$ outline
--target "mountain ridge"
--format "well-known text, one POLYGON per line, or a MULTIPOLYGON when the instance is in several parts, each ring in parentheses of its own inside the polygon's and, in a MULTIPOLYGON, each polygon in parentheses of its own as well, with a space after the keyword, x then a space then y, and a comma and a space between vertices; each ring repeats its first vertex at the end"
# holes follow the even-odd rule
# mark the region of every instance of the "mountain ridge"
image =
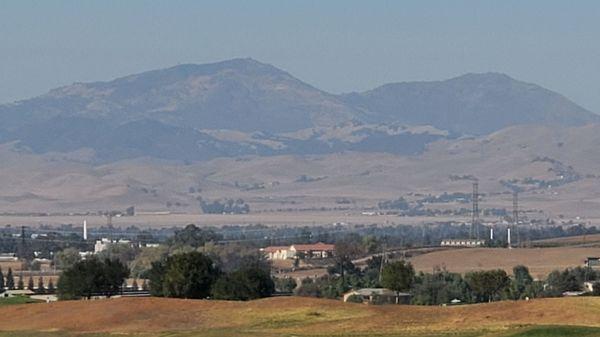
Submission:
POLYGON ((57 88, 34 98, 0 106, 0 143, 17 142, 20 148, 38 153, 75 151, 82 148, 92 149, 100 163, 146 156, 166 159, 207 160, 220 156, 302 154, 318 154, 345 151, 384 152, 406 155, 420 154, 433 141, 465 135, 484 135, 515 125, 579 126, 600 121, 600 117, 586 110, 559 94, 536 85, 519 81, 500 73, 471 73, 445 80, 389 83, 365 92, 336 95, 325 92, 296 78, 286 71, 250 58, 239 58, 206 64, 186 64, 124 76, 108 81, 74 84, 57 88), (444 132, 407 131, 397 134, 397 127, 429 126, 444 132), (229 130, 241 133, 229 139, 217 130, 229 130), (249 141, 237 141, 240 137, 249 141))

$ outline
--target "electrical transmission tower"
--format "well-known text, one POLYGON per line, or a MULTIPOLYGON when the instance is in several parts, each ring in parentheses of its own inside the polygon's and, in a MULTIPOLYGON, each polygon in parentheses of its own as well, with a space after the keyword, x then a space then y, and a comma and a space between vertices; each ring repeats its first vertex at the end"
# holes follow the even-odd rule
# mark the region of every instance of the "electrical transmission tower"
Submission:
POLYGON ((475 238, 479 240, 480 239, 479 226, 479 199, 478 184, 477 180, 473 182, 472 203, 473 203, 472 208, 472 212, 471 233, 471 239, 475 238))
POLYGON ((519 229, 519 216, 518 195, 518 191, 514 189, 513 194, 513 226, 515 233, 517 237, 517 241, 520 246, 521 243, 519 229))

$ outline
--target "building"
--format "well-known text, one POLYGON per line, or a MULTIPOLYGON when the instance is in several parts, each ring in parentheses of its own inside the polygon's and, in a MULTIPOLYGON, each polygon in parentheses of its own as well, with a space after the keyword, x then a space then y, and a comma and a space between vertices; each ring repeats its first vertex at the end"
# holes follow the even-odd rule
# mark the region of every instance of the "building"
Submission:
POLYGON ((314 244, 304 244, 294 245, 290 246, 290 250, 294 255, 294 257, 315 258, 324 258, 333 257, 335 250, 335 245, 331 244, 327 244, 321 242, 314 244))
POLYGON ((585 261, 585 266, 588 267, 592 268, 596 267, 600 267, 600 257, 587 257, 585 261))
POLYGON ((271 247, 262 248, 261 250, 265 255, 268 260, 285 260, 294 257, 290 255, 288 255, 292 252, 288 249, 291 247, 285 246, 269 246, 271 247))
POLYGON ((102 240, 97 240, 94 246, 94 254, 97 254, 105 250, 109 245, 116 244, 126 244, 131 245, 131 241, 122 239, 117 240, 113 240, 105 238, 100 239, 102 240))
POLYGON ((440 245, 446 247, 479 247, 485 245, 485 240, 471 239, 445 239, 441 241, 440 245))
POLYGON ((261 252, 265 254, 266 258, 270 260, 282 260, 298 258, 303 259, 320 259, 334 256, 335 249, 335 245, 331 244, 319 243, 313 244, 296 244, 289 246, 270 246, 265 248, 261 248, 261 252))
POLYGON ((32 291, 27 289, 21 290, 16 289, 12 290, 5 290, 1 295, 0 293, 0 297, 9 298, 10 298, 18 296, 30 296, 34 294, 36 294, 32 291))
POLYGON ((12 253, 0 253, 0 262, 13 262, 18 261, 16 254, 12 253))
POLYGON ((411 296, 409 293, 396 292, 392 290, 384 288, 364 288, 362 289, 353 290, 343 295, 343 301, 347 302, 351 301, 354 302, 356 297, 362 300, 362 303, 371 304, 410 304, 411 296))

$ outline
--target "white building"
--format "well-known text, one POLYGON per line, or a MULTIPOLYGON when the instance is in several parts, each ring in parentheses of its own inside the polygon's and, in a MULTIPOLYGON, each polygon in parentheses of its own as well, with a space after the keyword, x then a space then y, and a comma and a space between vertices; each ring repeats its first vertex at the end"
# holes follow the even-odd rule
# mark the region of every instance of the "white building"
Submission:
POLYGON ((443 239, 440 244, 441 246, 458 247, 479 247, 484 245, 485 244, 485 240, 475 239, 443 239))
POLYGON ((333 257, 335 250, 335 245, 331 244, 319 243, 313 244, 296 244, 289 246, 272 246, 260 249, 263 252, 269 260, 283 260, 297 258, 304 258, 308 259, 315 258, 324 258, 333 257))
POLYGON ((94 254, 97 254, 107 249, 108 246, 114 244, 131 244, 130 240, 121 239, 117 240, 113 240, 106 238, 102 238, 101 240, 97 240, 94 246, 94 254))

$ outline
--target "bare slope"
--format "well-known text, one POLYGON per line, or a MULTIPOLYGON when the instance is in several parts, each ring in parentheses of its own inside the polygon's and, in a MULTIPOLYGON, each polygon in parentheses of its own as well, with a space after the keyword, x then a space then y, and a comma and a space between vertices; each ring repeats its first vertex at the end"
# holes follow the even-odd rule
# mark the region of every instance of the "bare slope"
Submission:
POLYGON ((555 270, 562 270, 583 265, 585 260, 588 256, 597 256, 600 251, 598 248, 554 247, 552 248, 515 248, 511 249, 499 248, 481 248, 448 250, 419 255, 410 260, 417 271, 431 272, 436 268, 444 268, 448 271, 462 273, 479 270, 502 269, 511 274, 514 266, 519 265, 526 265, 534 278, 545 279, 548 274, 555 270))
POLYGON ((463 177, 473 176, 479 178, 483 194, 482 207, 511 207, 510 190, 513 185, 522 190, 523 209, 539 209, 547 212, 539 216, 555 218, 559 213, 571 216, 600 216, 600 180, 596 170, 600 161, 600 126, 591 126, 557 129, 546 127, 512 127, 484 137, 434 142, 422 155, 404 156, 382 153, 348 152, 320 155, 220 158, 209 161, 185 165, 175 162, 148 159, 126 160, 103 165, 91 165, 88 153, 84 151, 61 154, 38 155, 25 152, 17 152, 8 145, 0 147, 3 173, 0 177, 0 210, 11 211, 93 210, 136 205, 140 209, 168 210, 180 212, 198 212, 197 197, 212 198, 243 198, 249 202, 253 210, 265 210, 348 207, 358 210, 376 205, 378 201, 415 193, 469 192, 471 182, 463 177), (351 204, 338 204, 343 198, 349 199, 351 204))

